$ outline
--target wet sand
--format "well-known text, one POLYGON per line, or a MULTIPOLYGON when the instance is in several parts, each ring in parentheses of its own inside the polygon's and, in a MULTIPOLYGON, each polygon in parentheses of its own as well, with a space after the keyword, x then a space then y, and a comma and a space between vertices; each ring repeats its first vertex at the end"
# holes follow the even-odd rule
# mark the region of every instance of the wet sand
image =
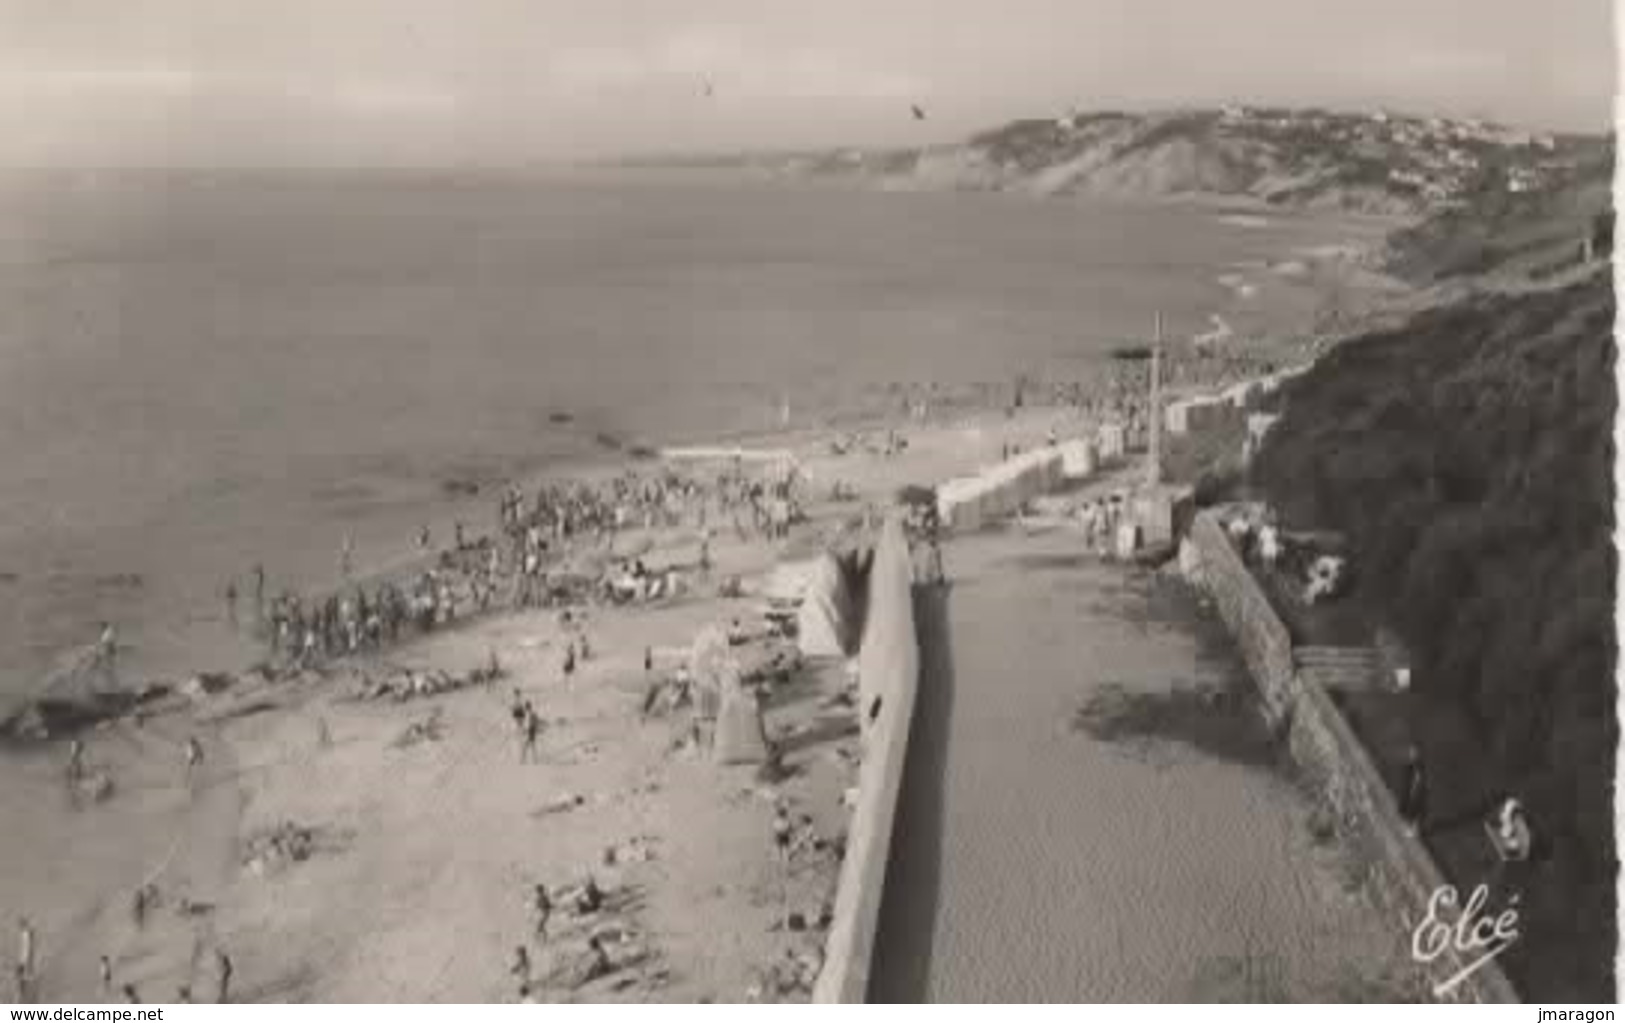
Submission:
POLYGON ((1405 936, 1344 888, 1336 849, 1317 845, 1309 830, 1310 804, 1278 764, 1257 716, 1235 700, 1250 691, 1237 655, 1190 595, 1140 569, 1112 566, 1080 554, 1077 534, 1062 530, 1032 536, 1017 529, 955 540, 946 553, 952 587, 920 600, 924 669, 881 925, 871 1001, 1353 1001, 1405 999, 1405 936), (1080 728, 1080 711, 1099 710, 1103 695, 1161 725, 1080 728), (1211 711, 1186 695, 1230 693, 1211 711), (1160 703, 1162 714, 1144 714, 1147 700, 1160 703))

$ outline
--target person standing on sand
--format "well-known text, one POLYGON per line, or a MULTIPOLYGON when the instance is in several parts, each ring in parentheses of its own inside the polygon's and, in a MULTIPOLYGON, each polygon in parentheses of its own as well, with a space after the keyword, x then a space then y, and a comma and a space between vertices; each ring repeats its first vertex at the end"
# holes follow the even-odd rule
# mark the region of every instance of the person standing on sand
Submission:
POLYGON ((185 745, 186 781, 189 786, 193 783, 203 761, 204 753, 201 744, 195 736, 189 736, 185 745))
POLYGON ((237 600, 238 594, 234 579, 227 579, 224 591, 224 597, 228 622, 234 629, 237 624, 237 600))
POLYGON ((1413 743, 1408 747, 1405 763, 1405 771, 1401 789, 1400 812, 1413 836, 1421 829, 1426 813, 1426 782, 1420 749, 1413 743))
POLYGON ((547 929, 554 907, 550 894, 545 884, 539 883, 534 886, 533 894, 532 907, 536 916, 535 935, 539 941, 545 942, 548 937, 547 929))
POLYGON ((112 967, 108 956, 104 955, 99 957, 98 970, 101 995, 104 1000, 110 998, 112 993, 112 967))
POLYGON ((256 563, 253 567, 252 573, 254 577, 254 592, 256 611, 263 606, 265 586, 265 572, 262 564, 256 563))
POLYGON ((783 864, 789 865, 793 833, 793 826, 785 806, 781 803, 775 807, 775 812, 772 828, 772 835, 776 853, 783 864))
POLYGON ((85 773, 84 762, 84 744, 81 739, 75 738, 70 743, 68 763, 65 772, 68 784, 71 790, 83 779, 85 773))
POLYGON ((234 970, 232 961, 225 951, 221 949, 216 951, 216 959, 218 976, 217 980, 216 1003, 221 1004, 229 1003, 230 983, 234 970))
POLYGON ((945 583, 945 575, 940 542, 941 524, 937 505, 934 500, 925 504, 922 509, 922 529, 928 549, 927 556, 927 582, 934 585, 945 583))
POLYGON ((532 964, 527 948, 523 945, 517 945, 514 950, 513 959, 508 972, 517 979, 522 996, 530 985, 532 964))
POLYGON ((116 666, 117 636, 114 626, 108 621, 101 623, 100 633, 96 646, 96 663, 105 673, 110 684, 117 685, 116 666))
POLYGON ((18 957, 16 967, 18 997, 20 1002, 28 1001, 35 977, 36 938, 34 929, 28 917, 24 916, 19 918, 18 927, 18 957))
POLYGON ((535 762, 538 758, 538 743, 542 728, 541 719, 531 704, 527 702, 524 709, 523 740, 520 762, 535 762))

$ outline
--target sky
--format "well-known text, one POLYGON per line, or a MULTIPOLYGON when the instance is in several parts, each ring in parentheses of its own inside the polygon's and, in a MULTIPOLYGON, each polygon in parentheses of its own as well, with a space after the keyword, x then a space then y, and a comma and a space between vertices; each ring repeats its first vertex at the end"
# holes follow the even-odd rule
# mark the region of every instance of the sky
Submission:
POLYGON ((1438 112, 1560 130, 1603 131, 1613 123, 1615 30, 1608 0, 0 0, 0 165, 376 166, 512 165, 623 154, 947 142, 1016 117, 1051 117, 1072 109, 1213 105, 1226 101, 1438 112), (924 122, 909 115, 915 102, 928 112, 924 122))

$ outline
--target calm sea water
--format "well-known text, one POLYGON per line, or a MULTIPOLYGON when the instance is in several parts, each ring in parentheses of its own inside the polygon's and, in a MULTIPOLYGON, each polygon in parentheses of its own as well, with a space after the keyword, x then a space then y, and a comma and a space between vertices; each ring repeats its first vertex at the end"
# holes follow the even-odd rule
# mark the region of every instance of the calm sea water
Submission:
POLYGON ((0 695, 32 690, 94 633, 99 619, 119 622, 131 674, 207 667, 235 652, 219 595, 227 578, 263 561, 275 585, 330 580, 343 534, 354 534, 363 563, 406 552, 419 523, 463 513, 483 529, 491 512, 448 505, 441 484, 451 477, 501 478, 603 448, 599 435, 648 441, 769 426, 784 390, 800 415, 859 407, 890 382, 1007 381, 1020 371, 1077 379, 1110 345, 1142 337, 1155 308, 1166 312, 1173 333, 1200 331, 1217 310, 1240 330, 1302 320, 1314 298, 1282 284, 1243 304, 1214 278, 1233 264, 1350 237, 1350 225, 1304 218, 1243 227, 1196 208, 1061 203, 989 196, 885 194, 668 177, 554 178, 351 175, 77 175, 10 177, 0 191, 0 695))

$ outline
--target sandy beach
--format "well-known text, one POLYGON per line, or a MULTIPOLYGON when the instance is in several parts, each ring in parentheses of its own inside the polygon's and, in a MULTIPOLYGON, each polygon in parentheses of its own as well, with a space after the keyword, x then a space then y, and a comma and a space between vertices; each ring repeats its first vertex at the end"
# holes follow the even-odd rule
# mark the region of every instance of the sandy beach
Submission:
POLYGON ((775 566, 803 561, 906 483, 930 483, 998 461, 1006 444, 1042 444, 1051 428, 1072 436, 1084 425, 1074 411, 1049 409, 899 426, 908 442, 902 453, 833 453, 829 431, 798 431, 757 446, 790 448, 810 479, 806 517, 782 540, 718 536, 709 581, 699 578, 697 532, 690 526, 618 538, 651 562, 694 576, 691 590, 679 599, 586 611, 593 654, 567 675, 560 667, 567 634, 556 609, 501 610, 371 654, 352 655, 282 682, 243 676, 217 692, 170 695, 144 713, 107 722, 87 736, 87 764, 116 781, 109 799, 71 809, 61 780, 67 744, 54 741, 11 756, 22 783, 7 790, 40 855, 23 857, 38 872, 8 879, 6 904, 31 917, 40 934, 40 999, 114 999, 127 982, 147 1001, 172 1001, 184 984, 200 1002, 219 996, 221 951, 232 961, 229 997, 248 1001, 512 1001, 521 998, 514 949, 526 945, 534 1000, 804 1001, 817 968, 846 824, 842 794, 854 782, 858 748, 843 662, 808 661, 782 673, 766 704, 766 731, 781 754, 780 771, 717 764, 689 735, 688 711, 644 717, 646 649, 655 652, 653 676, 668 677, 704 628, 740 621, 766 647, 759 610, 775 566), (366 677, 468 673, 496 658, 506 674, 496 682, 410 699, 360 697, 366 677), (509 708, 516 693, 532 701, 544 723, 537 761, 524 764, 509 708), (541 941, 530 899, 534 884, 546 884, 559 904, 541 941), (573 915, 568 896, 591 876, 605 897, 596 913, 573 915), (780 857, 773 835, 776 806, 795 824, 790 861, 780 857), (183 747, 195 735, 205 751, 198 775, 188 779, 183 747), (610 961, 594 978, 588 940, 598 935, 610 961), (132 899, 145 882, 153 896, 140 924, 132 899), (101 990, 98 958, 111 960, 113 989, 101 990), (742 598, 716 594, 729 576, 743 582, 742 598), (837 479, 850 496, 828 499, 837 479))
MULTIPOLYGON (((777 568, 805 564, 910 485, 932 485, 997 463, 1009 450, 1082 435, 1092 424, 1067 396, 1068 381, 1094 378, 1110 363, 1098 349, 1086 364, 1037 326, 1026 342, 1043 352, 1025 408, 1012 409, 1008 357, 937 375, 903 352, 851 408, 807 399, 784 426, 713 431, 641 429, 597 433, 600 416, 565 417, 557 400, 527 410, 524 422, 489 421, 465 438, 425 441, 422 465, 388 448, 353 465, 337 457, 303 480, 326 488, 249 501, 272 481, 232 477, 173 499, 185 515, 152 527, 162 538, 116 566, 174 558, 189 571, 91 606, 112 617, 138 594, 145 609, 120 680, 172 686, 170 694, 85 734, 87 769, 113 781, 109 799, 73 803, 63 782, 69 752, 63 737, 1 749, 0 816, 11 822, 0 880, 0 908, 29 918, 39 933, 39 1000, 116 1000, 127 983, 146 1001, 219 998, 224 954, 230 958, 229 998, 250 1001, 805 1001, 816 971, 847 824, 843 795, 856 779, 857 747, 843 663, 793 662, 786 641, 764 637, 761 610, 777 568), (594 655, 562 671, 569 636, 556 608, 496 609, 371 652, 354 653, 272 681, 245 670, 266 653, 247 609, 235 627, 201 578, 254 563, 233 538, 243 528, 287 559, 268 562, 272 594, 287 584, 317 595, 337 588, 337 534, 354 522, 360 550, 352 583, 408 578, 435 562, 461 522, 475 541, 494 527, 501 488, 570 481, 599 485, 629 471, 647 477, 662 469, 654 436, 790 454, 806 478, 801 519, 780 539, 718 530, 702 575, 698 523, 619 530, 613 545, 685 580, 681 597, 588 609, 585 627, 594 655), (718 764, 689 737, 693 708, 645 716, 651 683, 671 680, 697 636, 738 620, 755 634, 742 658, 787 657, 766 688, 765 730, 782 757, 777 772, 718 764), (496 659, 500 680, 407 699, 375 695, 378 680, 462 679, 496 659), (535 760, 525 762, 511 710, 515 697, 532 702, 543 724, 535 760), (582 443, 560 456, 525 451, 536 416, 582 443), (601 907, 578 918, 570 901, 590 875, 604 895, 601 907), (535 885, 556 896, 545 940, 536 933, 535 885), (773 838, 777 818, 792 821, 794 854, 785 863, 773 838), (212 692, 187 684, 200 672, 223 672, 231 681, 212 692), (910 399, 930 396, 931 416, 920 422, 902 411, 910 399), (499 436, 488 457, 445 454, 499 436), (184 751, 194 737, 205 755, 189 778, 184 751), (529 960, 529 995, 513 960, 522 945, 529 960), (908 442, 900 453, 881 452, 892 427, 908 442), (196 546, 179 542, 183 525, 206 528, 196 546), (433 533, 429 551, 409 543, 421 526, 433 533), (913 390, 883 383, 907 373, 922 382, 913 390), (139 924, 132 902, 145 887, 150 901, 139 924), (111 964, 110 987, 97 975, 100 956, 111 964)), ((1249 307, 1221 305, 1238 326, 1236 353, 1254 360, 1292 357, 1272 326, 1305 322, 1322 278, 1354 269, 1329 256, 1303 284, 1263 286, 1249 307)), ((1174 291, 1188 324, 1232 291, 1210 274, 1235 256, 1280 254, 1251 229, 1174 291)), ((69 581, 16 623, 36 642, 84 627, 69 581)), ((1003 336, 1010 323, 978 313, 914 323, 903 311, 907 337, 1003 336)), ((700 478, 729 469, 727 457, 665 463, 700 478)), ((74 556, 96 562, 102 534, 89 519, 65 533, 90 538, 74 556)), ((836 376, 817 366, 796 378, 797 402, 836 376)), ((951 207, 1004 223, 1026 206, 951 207)), ((1136 336, 1125 306, 1102 336, 1136 336)), ((1332 225, 1294 225, 1290 240, 1327 237, 1332 225)), ((1068 278, 1065 301, 1105 308, 1102 294, 1074 295, 1068 278)), ((747 474, 770 472, 772 461, 743 460, 747 474)), ((1170 394, 1200 382, 1170 378, 1170 394)))

